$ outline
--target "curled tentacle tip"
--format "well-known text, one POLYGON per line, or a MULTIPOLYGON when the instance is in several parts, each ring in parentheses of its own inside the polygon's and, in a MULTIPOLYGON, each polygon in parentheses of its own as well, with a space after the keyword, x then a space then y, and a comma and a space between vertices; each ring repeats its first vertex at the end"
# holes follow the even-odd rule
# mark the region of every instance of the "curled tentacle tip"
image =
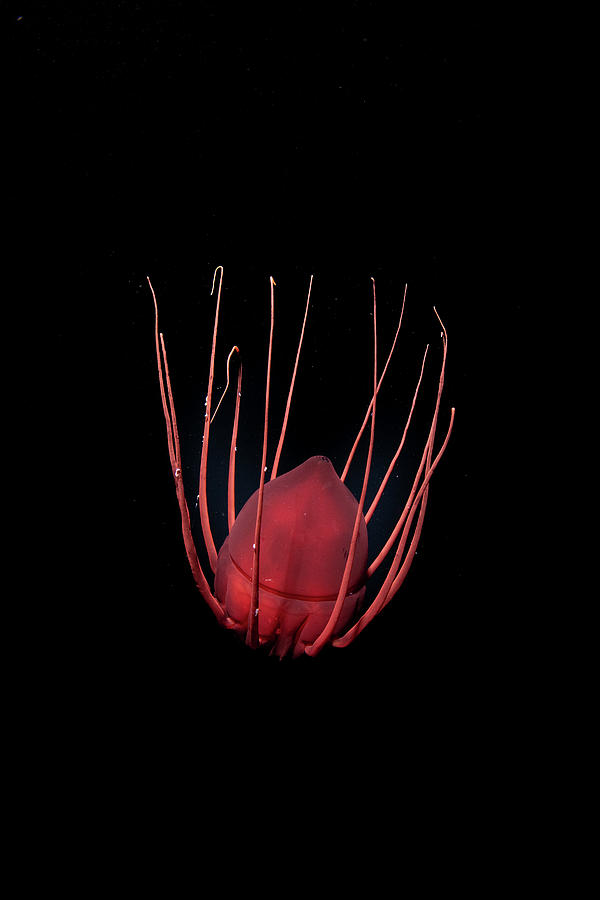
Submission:
POLYGON ((213 279, 211 291, 211 296, 213 295, 217 271, 220 269, 221 271, 221 279, 222 281, 223 273, 223 267, 222 265, 218 265, 215 269, 213 276, 213 279))

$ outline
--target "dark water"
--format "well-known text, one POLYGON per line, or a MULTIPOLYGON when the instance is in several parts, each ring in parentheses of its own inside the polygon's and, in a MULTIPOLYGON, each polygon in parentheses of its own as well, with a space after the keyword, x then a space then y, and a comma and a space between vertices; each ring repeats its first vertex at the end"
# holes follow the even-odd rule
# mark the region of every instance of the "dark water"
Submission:
MULTIPOLYGON (((93 13, 60 14, 40 2, 10 24, 19 200, 13 223, 30 260, 21 267, 21 291, 50 339, 49 366, 57 382, 53 403, 46 406, 53 457, 53 518, 44 518, 54 583, 63 586, 59 601, 38 620, 50 629, 48 672, 58 672, 78 711, 98 710, 120 733, 198 753, 209 744, 230 769, 241 745, 240 769, 257 746, 313 748, 321 734, 333 747, 349 746, 356 765, 402 741, 425 750, 485 731, 510 662, 499 652, 513 609, 496 596, 506 557, 498 536, 496 439, 487 421, 497 385, 495 330, 514 314, 508 290, 498 308, 498 284, 506 278, 497 255, 503 166, 486 39, 447 22, 433 29, 391 28, 385 11, 351 3, 341 24, 265 18, 248 11, 227 24, 219 7, 203 4, 194 19, 185 4, 94 6, 93 13), (159 299, 179 419, 185 483, 197 540, 201 541, 195 504, 214 309, 209 287, 217 264, 225 271, 214 389, 223 389, 227 353, 234 343, 242 349, 244 381, 238 448, 238 508, 258 485, 269 317, 269 275, 277 280, 269 464, 279 432, 310 275, 314 274, 312 303, 281 470, 323 453, 340 472, 369 402, 372 380, 372 281, 376 278, 380 363, 385 361, 408 282, 405 322, 379 401, 370 500, 401 435, 426 343, 431 346, 417 410, 398 470, 369 528, 374 552, 385 541, 402 507, 430 425, 441 358, 440 328, 432 308, 435 304, 449 332, 448 364, 438 432, 442 436, 455 406, 456 428, 445 458, 434 476, 420 550, 401 592, 350 648, 283 663, 246 647, 218 626, 194 588, 185 557, 167 453, 154 356, 153 307, 145 276, 150 275, 159 299)), ((214 424, 210 443, 208 501, 217 546, 226 536, 227 463, 233 397, 227 398, 214 424)), ((360 492, 366 439, 347 483, 360 492)))

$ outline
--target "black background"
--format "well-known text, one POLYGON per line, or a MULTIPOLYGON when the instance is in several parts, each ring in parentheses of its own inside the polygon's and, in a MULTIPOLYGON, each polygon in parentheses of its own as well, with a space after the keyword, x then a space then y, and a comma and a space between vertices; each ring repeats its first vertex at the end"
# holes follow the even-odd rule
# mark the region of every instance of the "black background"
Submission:
MULTIPOLYGON (((291 806, 309 799, 290 758, 328 760, 331 788, 344 789, 338 762, 350 763, 354 785, 371 773, 379 790, 396 789, 402 773, 390 760, 401 751, 423 764, 439 790, 453 792, 449 770, 483 772, 512 670, 514 646, 505 646, 512 601, 497 602, 502 568, 498 546, 497 445, 505 426, 491 415, 498 389, 496 333, 520 312, 504 263, 512 251, 502 212, 510 159, 499 98, 509 65, 489 20, 452 14, 418 26, 400 7, 393 18, 387 3, 350 2, 328 16, 301 4, 268 9, 207 3, 90 3, 66 5, 40 2, 16 7, 6 22, 14 162, 8 176, 17 248, 24 251, 19 283, 25 316, 37 315, 49 357, 40 388, 44 443, 52 455, 51 516, 42 515, 41 532, 52 548, 49 575, 61 590, 41 615, 53 634, 46 665, 76 697, 75 707, 111 723, 96 737, 110 749, 118 739, 187 760, 211 752, 218 777, 262 793, 276 807, 278 790, 291 806), (451 406, 456 407, 455 432, 434 480, 419 554, 401 592, 350 648, 284 662, 249 649, 217 624, 195 591, 184 553, 165 440, 153 346, 153 308, 145 277, 149 274, 158 295, 178 411, 188 498, 194 509, 214 308, 209 288, 217 264, 225 270, 215 386, 222 389, 227 351, 238 343, 245 367, 238 449, 238 507, 258 485, 271 274, 277 282, 269 464, 279 431, 310 274, 314 274, 312 304, 281 470, 325 453, 340 472, 366 408, 372 383, 372 276, 377 286, 380 360, 385 360, 408 282, 405 322, 378 409, 373 475, 382 474, 401 434, 425 345, 430 344, 427 373, 403 462, 370 527, 371 546, 378 547, 392 528, 423 444, 435 397, 441 345, 434 304, 447 326, 450 350, 438 433, 444 434, 451 406)), ((226 475, 232 397, 223 405, 210 436, 209 503, 217 546, 225 537, 226 475)), ((352 469, 348 486, 359 493, 364 451, 352 469)), ((132 751, 132 770, 144 764, 132 751)))

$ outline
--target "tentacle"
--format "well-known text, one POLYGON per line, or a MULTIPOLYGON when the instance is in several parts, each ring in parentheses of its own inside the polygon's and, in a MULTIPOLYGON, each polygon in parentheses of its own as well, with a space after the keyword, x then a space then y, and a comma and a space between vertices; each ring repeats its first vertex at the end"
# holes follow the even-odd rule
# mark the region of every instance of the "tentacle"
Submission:
POLYGON ((188 560, 196 586, 219 621, 226 624, 228 619, 222 607, 212 593, 200 565, 191 532, 190 518, 183 485, 181 455, 175 408, 163 334, 158 332, 158 306, 156 296, 149 277, 146 277, 153 297, 155 312, 155 340, 157 364, 161 397, 167 433, 167 439, 170 461, 176 488, 176 494, 180 510, 183 540, 188 560))
POLYGON ((455 409, 452 407, 450 422, 445 439, 433 463, 429 468, 411 507, 397 552, 387 577, 377 596, 369 607, 354 625, 342 636, 332 642, 335 647, 347 647, 393 597, 402 583, 412 563, 420 537, 425 511, 429 482, 446 449, 453 428, 455 409), (415 513, 421 507, 419 518, 408 552, 400 569, 401 558, 415 513))
POLYGON ((390 536, 381 550, 375 559, 368 568, 367 573, 367 579, 369 579, 379 567, 395 544, 408 516, 418 490, 418 486, 424 471, 426 469, 427 459, 430 452, 431 444, 434 433, 433 422, 424 448, 418 470, 414 478, 410 493, 403 510, 390 536))
MULTIPOLYGON (((349 468, 367 424, 370 412, 374 401, 371 399, 362 424, 349 455, 343 470, 340 480, 344 482, 347 476, 349 468)), ((399 321, 389 354, 376 389, 376 393, 378 393, 390 362, 398 337, 402 322, 405 303, 407 290, 407 285, 405 285, 402 306, 399 321)))
POLYGON ((376 569, 395 541, 402 528, 402 535, 395 556, 383 585, 373 602, 351 629, 343 636, 334 641, 334 646, 347 646, 387 603, 397 591, 411 565, 420 537, 428 494, 428 484, 433 473, 444 453, 452 430, 455 412, 452 407, 449 427, 444 441, 432 466, 431 460, 444 381, 447 352, 447 332, 434 306, 434 311, 442 327, 443 355, 435 408, 428 437, 421 462, 409 498, 401 516, 390 538, 376 560, 368 569, 367 578, 376 569), (399 571, 405 546, 414 516, 420 506, 419 519, 400 576, 399 571), (418 492, 415 489, 425 468, 424 480, 418 492), (398 586, 394 589, 395 577, 399 578, 398 586))
POLYGON ((270 480, 274 480, 277 476, 278 468, 286 431, 295 381, 305 329, 309 306, 313 277, 311 274, 304 317, 296 357, 294 368, 290 385, 281 433, 275 456, 272 472, 270 480))
POLYGON ((404 445, 407 433, 415 406, 422 378, 429 345, 427 345, 423 358, 419 377, 409 414, 407 419, 402 437, 395 454, 389 466, 385 476, 368 511, 365 516, 365 520, 367 525, 370 520, 377 506, 390 477, 404 445))
POLYGON ((210 566, 213 572, 216 572, 217 553, 210 525, 208 510, 206 485, 207 477, 207 462, 211 414, 212 389, 214 376, 214 365, 223 274, 223 267, 218 265, 214 272, 211 294, 213 294, 217 270, 221 270, 217 297, 209 372, 209 377, 205 408, 205 417, 201 456, 199 484, 199 507, 202 530, 210 566))
POLYGON ((376 400, 378 387, 377 380, 377 331, 375 282, 373 278, 373 317, 374 339, 373 392, 371 419, 370 440, 361 493, 355 518, 349 550, 337 598, 329 619, 323 630, 316 640, 305 648, 305 652, 311 656, 316 655, 329 640, 337 624, 347 593, 356 547, 360 525, 363 517, 363 511, 373 452, 375 424, 376 400))
POLYGON ((412 504, 425 463, 428 446, 434 435, 437 424, 437 419, 443 390, 447 352, 447 334, 442 323, 443 356, 438 385, 436 403, 429 435, 417 474, 414 480, 412 488, 404 509, 397 522, 389 538, 378 555, 368 568, 367 576, 369 579, 387 556, 397 539, 412 504))
POLYGON ((258 643, 258 604, 260 553, 260 536, 263 504, 267 451, 269 401, 272 351, 274 324, 274 290, 275 282, 272 275, 270 279, 271 287, 271 312, 265 399, 265 405, 262 458, 258 496, 257 513, 254 539, 251 596, 246 637, 246 643, 254 649, 258 643))
POLYGON ((235 506, 235 473, 236 463, 237 441, 241 395, 242 371, 242 365, 240 361, 238 373, 234 419, 230 449, 228 483, 228 529, 230 532, 236 519, 235 506))
POLYGON ((235 352, 239 353, 239 349, 235 344, 228 355, 226 363, 226 385, 215 409, 210 420, 211 425, 228 390, 230 381, 230 361, 233 354, 235 352))

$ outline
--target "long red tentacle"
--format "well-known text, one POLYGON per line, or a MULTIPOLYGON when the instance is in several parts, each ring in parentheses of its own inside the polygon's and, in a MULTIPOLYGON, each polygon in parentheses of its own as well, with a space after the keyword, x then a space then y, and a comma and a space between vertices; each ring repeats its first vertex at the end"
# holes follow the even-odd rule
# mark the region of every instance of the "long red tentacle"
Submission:
MULTIPOLYGON (((363 421, 349 455, 340 478, 343 483, 347 476, 349 468, 367 424, 374 400, 371 399, 363 421)), ((394 351, 402 322, 407 290, 407 284, 405 286, 402 305, 398 324, 394 338, 383 370, 376 389, 377 394, 380 389, 394 351)))
POLYGON ((413 397, 412 403, 401 440, 373 501, 365 517, 367 525, 370 520, 377 506, 391 475, 404 445, 408 430, 415 406, 422 378, 429 345, 427 345, 423 358, 418 382, 413 397))
POLYGON ((311 274, 305 311, 298 347, 291 381, 288 396, 282 428, 276 452, 270 480, 274 480, 277 476, 278 469, 288 421, 292 398, 302 345, 304 335, 310 300, 313 278, 311 274))
POLYGON ((370 440, 361 493, 355 518, 349 550, 336 602, 326 625, 316 640, 305 648, 305 652, 311 656, 316 655, 329 640, 337 624, 345 600, 353 564, 360 525, 363 517, 363 511, 373 452, 375 425, 376 399, 378 387, 377 380, 377 331, 375 282, 373 278, 373 317, 374 339, 373 392, 371 419, 370 440))
POLYGON ((214 286, 217 270, 221 270, 217 297, 209 372, 209 377, 205 408, 205 416, 201 455, 199 486, 199 507, 202 530, 211 569, 215 573, 217 561, 217 552, 210 525, 207 501, 207 463, 211 414, 212 389, 214 376, 214 365, 223 273, 223 266, 218 266, 215 270, 211 295, 214 291, 214 286))
POLYGON ((242 365, 240 361, 238 373, 234 419, 230 449, 228 480, 228 529, 230 532, 236 519, 235 506, 235 473, 236 463, 237 441, 241 395, 242 373, 242 365))
POLYGON ((275 281, 271 276, 271 313, 266 385, 262 459, 258 494, 257 513, 254 539, 251 596, 246 637, 246 643, 254 649, 258 644, 258 604, 260 553, 260 537, 264 492, 267 450, 269 402, 272 349, 274 325, 274 291, 275 281))
POLYGON ((431 451, 431 443, 435 430, 432 422, 427 442, 424 448, 418 470, 414 478, 410 493, 403 510, 390 536, 376 558, 369 566, 367 572, 367 578, 369 579, 379 567, 395 544, 408 516, 418 490, 418 486, 424 471, 426 472, 427 462, 428 457, 431 451))
POLYGON ((420 465, 407 503, 388 541, 376 560, 368 569, 368 578, 391 548, 402 529, 402 535, 388 574, 379 592, 367 610, 347 633, 333 642, 336 647, 347 646, 381 610, 396 592, 404 579, 412 563, 420 537, 427 503, 429 481, 445 451, 453 426, 455 412, 452 408, 450 423, 444 442, 433 463, 431 463, 439 410, 443 388, 447 351, 447 332, 434 307, 434 310, 442 327, 443 356, 435 408, 429 433, 420 465), (420 514, 408 552, 403 564, 402 557, 414 516, 420 507, 420 514), (424 478, 419 491, 415 490, 424 469, 424 478), (393 588, 397 577, 399 579, 397 587, 393 588))
POLYGON ((162 404, 167 434, 168 451, 176 489, 176 494, 180 510, 183 540, 188 560, 196 586, 215 615, 220 622, 227 623, 228 619, 223 609, 213 595, 200 565, 191 532, 190 518, 183 485, 181 456, 175 408, 163 334, 158 331, 158 306, 156 296, 149 277, 146 277, 153 297, 155 312, 155 339, 157 366, 162 404))
POLYGON ((226 384, 215 409, 211 416, 210 423, 212 423, 229 389, 230 377, 230 361, 233 354, 235 352, 239 353, 239 348, 235 344, 228 355, 226 363, 226 384))
POLYGON ((403 510, 390 536, 378 555, 368 568, 367 576, 369 579, 386 557, 396 541, 413 502, 417 487, 425 466, 427 451, 430 442, 435 435, 439 410, 444 383, 447 352, 447 337, 444 325, 442 334, 443 340, 443 356, 438 385, 437 398, 428 440, 425 446, 424 452, 407 501, 403 510))
POLYGON ((412 505, 394 561, 386 579, 376 598, 359 620, 342 636, 332 642, 334 647, 344 647, 349 645, 356 637, 385 606, 390 601, 401 585, 412 563, 420 537, 425 513, 426 501, 430 480, 446 449, 453 428, 455 409, 452 408, 450 421, 444 441, 433 463, 429 468, 412 505), (419 518, 408 552, 400 568, 400 562, 410 528, 416 511, 421 506, 419 518))

